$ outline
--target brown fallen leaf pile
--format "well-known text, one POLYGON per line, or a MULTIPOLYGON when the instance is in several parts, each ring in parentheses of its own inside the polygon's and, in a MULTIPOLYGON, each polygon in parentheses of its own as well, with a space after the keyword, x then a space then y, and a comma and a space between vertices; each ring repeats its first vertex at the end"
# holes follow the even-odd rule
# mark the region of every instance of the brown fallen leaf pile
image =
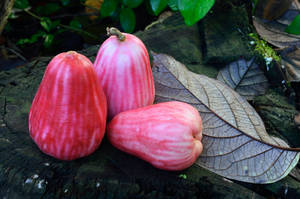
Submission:
POLYGON ((268 87, 268 81, 263 72, 255 62, 254 57, 249 61, 242 59, 236 61, 231 63, 220 71, 217 77, 217 79, 225 83, 237 92, 248 100, 253 100, 254 96, 263 95, 266 91, 268 87))

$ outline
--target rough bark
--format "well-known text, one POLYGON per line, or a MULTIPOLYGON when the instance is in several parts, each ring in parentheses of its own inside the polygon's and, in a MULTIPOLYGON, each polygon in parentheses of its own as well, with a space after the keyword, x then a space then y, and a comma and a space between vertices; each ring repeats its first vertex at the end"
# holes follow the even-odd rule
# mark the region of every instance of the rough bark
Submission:
POLYGON ((298 112, 295 107, 295 106, 291 104, 292 101, 289 102, 288 100, 279 89, 270 89, 265 95, 257 97, 254 101, 254 105, 256 109, 264 121, 268 132, 270 134, 280 137, 288 142, 293 147, 300 147, 300 131, 297 126, 294 122, 294 118, 298 112))

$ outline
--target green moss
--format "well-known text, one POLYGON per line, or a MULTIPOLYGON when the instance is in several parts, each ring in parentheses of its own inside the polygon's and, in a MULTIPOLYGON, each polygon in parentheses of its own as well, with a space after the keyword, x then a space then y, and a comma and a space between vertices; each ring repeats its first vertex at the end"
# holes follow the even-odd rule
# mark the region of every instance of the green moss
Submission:
POLYGON ((272 58, 272 60, 274 60, 278 62, 281 60, 280 56, 277 55, 277 54, 272 47, 267 44, 267 42, 261 39, 260 39, 258 35, 254 33, 250 33, 249 35, 253 40, 251 44, 255 45, 254 46, 254 51, 264 58, 266 59, 268 58, 272 58))

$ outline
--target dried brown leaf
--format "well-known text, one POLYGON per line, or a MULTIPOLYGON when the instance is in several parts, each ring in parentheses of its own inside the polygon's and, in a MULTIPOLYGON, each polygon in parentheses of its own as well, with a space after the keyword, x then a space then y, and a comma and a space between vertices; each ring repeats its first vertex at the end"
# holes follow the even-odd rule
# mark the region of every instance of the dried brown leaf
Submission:
POLYGON ((279 17, 289 8, 291 4, 294 0, 258 0, 257 3, 255 10, 255 16, 265 19, 269 20, 273 20, 279 17), (276 11, 276 12, 273 11, 277 10, 276 11))
POLYGON ((263 122, 254 109, 250 106, 246 100, 230 88, 219 81, 197 74, 191 72, 182 64, 178 62, 173 58, 166 55, 153 53, 153 75, 155 80, 156 94, 156 102, 176 100, 188 103, 198 109, 203 121, 203 143, 204 149, 202 154, 196 164, 206 168, 218 174, 228 178, 246 182, 257 183, 272 183, 286 176, 298 162, 299 158, 299 153, 298 149, 291 149, 283 140, 268 135, 265 129, 263 122))
POLYGON ((294 1, 288 11, 286 11, 284 15, 275 21, 268 21, 255 17, 253 17, 253 23, 256 29, 256 30, 261 37, 273 45, 280 48, 283 48, 291 46, 298 46, 300 49, 300 36, 298 35, 289 34, 285 32, 286 27, 290 24, 295 17, 300 13, 300 5, 298 4, 294 1))
POLYGON ((294 119, 295 124, 297 125, 300 130, 300 113, 296 115, 294 119))
POLYGON ((282 64, 284 67, 285 74, 288 81, 300 81, 300 48, 290 47, 292 48, 289 48, 285 49, 281 55, 282 55, 282 64))
POLYGON ((300 36, 286 33, 284 31, 287 26, 283 24, 276 22, 277 21, 263 22, 261 19, 253 17, 253 23, 256 29, 256 30, 261 37, 273 45, 280 48, 283 48, 294 45, 300 47, 300 36))
POLYGON ((294 6, 295 6, 300 9, 300 1, 298 0, 294 0, 293 5, 294 6))
POLYGON ((268 81, 263 72, 259 67, 254 61, 253 57, 249 62, 244 59, 240 59, 236 61, 231 63, 221 70, 219 72, 217 79, 223 82, 248 100, 252 100, 256 96, 264 94, 269 86, 268 81))

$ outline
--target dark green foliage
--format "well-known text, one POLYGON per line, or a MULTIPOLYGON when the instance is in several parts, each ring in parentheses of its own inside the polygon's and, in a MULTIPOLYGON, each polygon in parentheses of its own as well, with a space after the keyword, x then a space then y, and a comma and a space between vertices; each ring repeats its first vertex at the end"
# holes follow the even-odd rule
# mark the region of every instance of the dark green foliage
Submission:
POLYGON ((45 35, 44 44, 43 42, 44 47, 49 48, 53 42, 54 38, 54 35, 52 34, 47 34, 45 35))
POLYGON ((196 1, 184 0, 178 0, 178 7, 181 13, 185 20, 185 24, 189 25, 190 26, 194 24, 205 16, 215 3, 215 0, 200 0, 196 1))
POLYGON ((135 8, 140 7, 143 1, 146 5, 146 11, 151 15, 159 16, 168 6, 172 11, 180 11, 185 20, 185 24, 190 26, 194 24, 205 16, 215 3, 215 0, 199 0, 195 1, 185 0, 131 0, 133 1, 127 0, 109 0, 111 1, 106 1, 102 4, 100 12, 102 17, 108 17, 117 15, 117 17, 120 21, 123 31, 128 32, 133 32, 136 24, 134 14, 130 11, 127 9, 125 10, 129 11, 125 13, 124 8, 135 8), (151 10, 147 10, 148 4, 151 10), (124 25, 124 18, 127 24, 127 25, 124 25), (128 23, 130 23, 130 29, 128 26, 128 23))
POLYGON ((42 17, 41 19, 40 17, 40 23, 41 27, 45 30, 40 30, 35 33, 30 37, 32 38, 26 38, 20 39, 17 43, 17 45, 21 45, 30 44, 37 42, 40 38, 43 38, 43 45, 45 48, 49 48, 52 44, 54 40, 55 34, 59 34, 57 33, 61 32, 55 29, 59 26, 60 22, 59 20, 52 21, 50 18, 46 17, 42 17))
POLYGON ((166 8, 168 4, 168 0, 150 0, 150 4, 153 11, 156 16, 160 13, 166 8))
MULTIPOLYGON (((140 10, 144 10, 150 16, 157 16, 167 9, 174 11, 179 11, 183 17, 186 25, 192 25, 204 17, 214 4, 216 0, 201 0, 197 1, 181 0, 111 0, 107 1, 103 1, 99 13, 99 19, 110 18, 114 21, 118 21, 122 27, 122 31, 130 33, 134 32, 136 27, 137 22, 136 15, 140 10)), ((30 4, 34 2, 26 0, 16 0, 14 7, 21 10, 33 18, 40 21, 40 28, 36 32, 29 36, 19 39, 16 43, 25 47, 27 45, 42 41, 44 48, 51 48, 55 37, 62 32, 69 29, 72 32, 76 32, 80 34, 96 40, 98 37, 84 31, 83 25, 85 24, 81 19, 74 17, 67 22, 54 19, 64 10, 76 4, 76 3, 69 0, 62 0, 54 2, 48 2, 42 3, 37 6, 30 4)), ((10 16, 10 20, 13 20, 21 15, 13 13, 10 16)), ((10 31, 10 23, 8 23, 5 30, 6 32, 10 31)), ((87 0, 80 0, 80 4, 84 5, 87 0)))
POLYGON ((46 34, 44 31, 39 31, 37 32, 30 37, 32 38, 26 38, 18 40, 17 45, 31 44, 37 42, 39 38, 46 34))
MULTIPOLYGON (((39 21, 40 27, 36 32, 24 38, 19 39, 16 43, 18 45, 24 46, 38 42, 42 40, 43 45, 46 50, 52 47, 56 36, 67 30, 73 32, 77 32, 80 34, 86 35, 94 39, 97 39, 97 37, 83 30, 82 23, 78 20, 73 17, 71 21, 67 21, 68 25, 61 23, 61 20, 55 20, 55 18, 59 18, 59 16, 55 16, 57 12, 61 11, 63 7, 70 5, 71 6, 75 4, 71 4, 70 0, 60 0, 60 2, 52 2, 41 5, 35 7, 31 7, 31 6, 28 0, 16 0, 14 7, 20 10, 16 15, 13 11, 10 16, 10 20, 15 20, 13 19, 18 18, 22 15, 18 14, 23 11, 24 14, 30 16, 34 19, 39 21)), ((116 9, 119 1, 115 0, 115 5, 112 3, 105 6, 108 8, 103 10, 107 10, 105 14, 110 14, 115 11, 112 9, 116 9)), ((5 31, 8 32, 12 30, 9 22, 5 31)), ((108 2, 113 2, 112 0, 108 2)))
POLYGON ((136 20, 135 14, 131 8, 124 8, 121 10, 120 17, 120 21, 121 25, 124 30, 124 31, 129 33, 133 32, 134 28, 135 28, 136 20))
POLYGON ((135 8, 139 6, 143 1, 144 0, 123 0, 123 4, 130 8, 135 8))
POLYGON ((69 23, 69 27, 70 26, 74 28, 81 29, 82 28, 82 24, 77 20, 73 20, 69 23))
POLYGON ((61 4, 64 6, 65 6, 69 5, 70 1, 71 0, 61 0, 61 4))
POLYGON ((172 11, 178 11, 178 1, 176 0, 169 0, 168 5, 172 11))
POLYGON ((53 29, 53 24, 51 20, 49 18, 45 17, 41 19, 40 23, 43 28, 48 32, 52 29, 53 29))
POLYGON ((61 9, 61 8, 60 4, 56 3, 46 3, 45 5, 39 6, 35 8, 35 12, 39 15, 42 15, 47 16, 52 14, 56 12, 61 9))
POLYGON ((119 2, 117 1, 119 0, 110 0, 108 1, 104 1, 101 7, 100 13, 102 17, 105 17, 112 16, 116 10, 119 2))
POLYGON ((29 7, 29 3, 28 0, 15 0, 14 7, 20 9, 25 9, 29 7))
POLYGON ((290 25, 287 27, 285 31, 288 33, 293 34, 300 35, 300 14, 298 15, 297 15, 290 25))

